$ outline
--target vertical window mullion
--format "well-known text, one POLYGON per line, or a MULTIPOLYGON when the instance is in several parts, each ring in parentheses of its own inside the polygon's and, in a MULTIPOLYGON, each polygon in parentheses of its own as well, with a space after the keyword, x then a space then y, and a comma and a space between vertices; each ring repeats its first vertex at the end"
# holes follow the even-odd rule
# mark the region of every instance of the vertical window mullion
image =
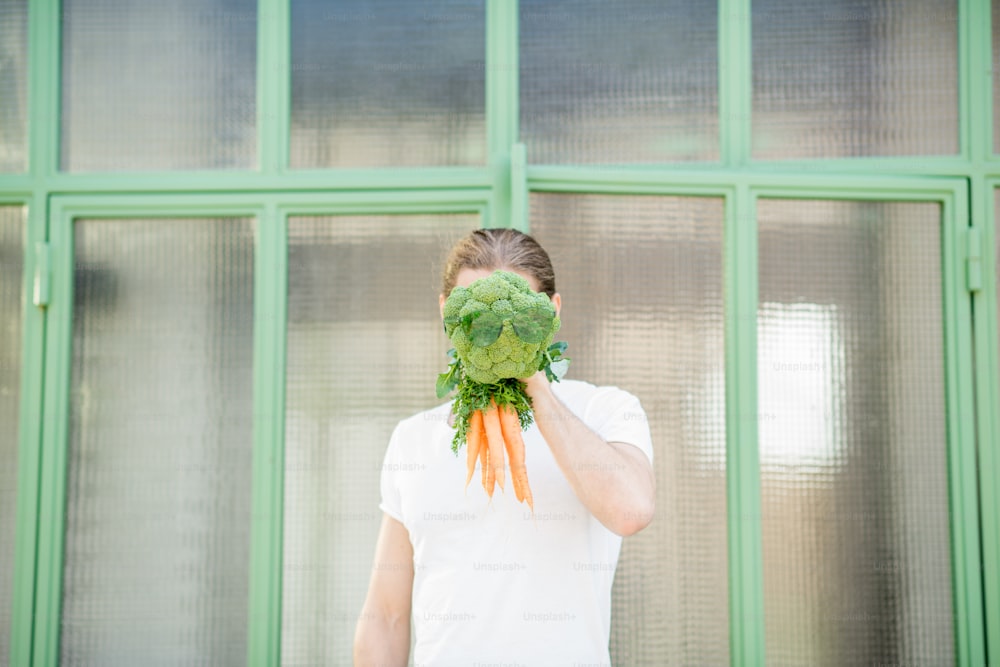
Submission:
POLYGON ((727 495, 729 542, 730 640, 732 665, 764 664, 764 620, 760 493, 757 418, 757 347, 756 314, 758 305, 756 199, 747 186, 739 186, 728 199, 724 237, 724 275, 726 371, 727 495))
POLYGON ((287 217, 274 206, 268 206, 258 221, 254 300, 254 397, 252 511, 251 538, 248 665, 278 665, 280 660, 282 545, 283 523, 285 379, 285 357, 287 285, 287 217))
POLYGON ((966 0, 958 0, 958 16, 959 140, 961 154, 974 161, 986 160, 993 151, 992 93, 988 81, 981 78, 991 60, 991 20, 989 3, 966 0))
POLYGON ((984 602, 986 655, 995 657, 1000 651, 1000 538, 1000 425, 996 406, 1000 405, 1000 383, 998 349, 997 251, 997 211, 1000 207, 999 182, 995 179, 973 178, 971 182, 972 218, 981 235, 982 289, 972 294, 975 393, 976 399, 977 460, 979 477, 979 496, 984 602))
POLYGON ((28 98, 29 170, 37 178, 46 178, 56 173, 58 164, 60 127, 59 101, 60 97, 60 57, 61 51, 60 0, 41 0, 28 3, 29 38, 28 79, 28 98))
POLYGON ((719 123, 722 163, 726 166, 738 166, 748 163, 751 151, 752 75, 751 42, 751 0, 720 0, 718 15, 719 21, 718 54, 719 68, 719 123))
POLYGON ((257 122, 258 150, 257 167, 260 172, 268 175, 287 171, 289 155, 290 117, 290 0, 259 0, 258 7, 257 86, 257 122))
POLYGON ((485 66, 487 144, 488 148, 488 165, 493 174, 493 197, 488 217, 483 220, 486 227, 504 227, 510 225, 511 205, 511 150, 519 135, 519 80, 518 4, 517 0, 487 0, 485 66))
POLYGON ((20 347, 20 381, 18 417, 14 425, 18 428, 16 463, 15 500, 13 571, 7 571, 4 576, 9 577, 11 608, 2 610, 9 615, 8 653, 0 653, 0 660, 8 659, 10 664, 28 664, 30 659, 37 533, 39 443, 41 436, 41 408, 43 392, 42 374, 43 370, 44 313, 32 303, 31 292, 36 260, 35 245, 44 241, 44 205, 29 205, 15 200, 4 204, 22 204, 24 213, 22 226, 23 252, 22 281, 17 285, 21 292, 20 347))

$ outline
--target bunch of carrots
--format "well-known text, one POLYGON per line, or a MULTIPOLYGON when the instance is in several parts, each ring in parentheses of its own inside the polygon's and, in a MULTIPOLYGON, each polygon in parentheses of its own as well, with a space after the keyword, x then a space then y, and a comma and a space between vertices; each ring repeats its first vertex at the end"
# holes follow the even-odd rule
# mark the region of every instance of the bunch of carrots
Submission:
POLYGON ((525 447, 521 433, 521 424, 516 410, 510 405, 497 406, 496 402, 491 398, 489 408, 472 412, 466 434, 467 454, 467 488, 473 477, 477 460, 481 463, 482 486, 491 498, 497 483, 503 491, 505 480, 504 451, 509 459, 511 480, 517 502, 525 502, 533 510, 533 500, 527 476, 525 461, 525 447))

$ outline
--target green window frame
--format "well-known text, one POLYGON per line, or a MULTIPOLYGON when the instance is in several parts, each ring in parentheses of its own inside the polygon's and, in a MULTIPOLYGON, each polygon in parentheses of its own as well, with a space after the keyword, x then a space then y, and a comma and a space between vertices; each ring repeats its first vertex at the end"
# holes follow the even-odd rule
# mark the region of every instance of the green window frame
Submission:
POLYGON ((486 166, 400 169, 289 170, 288 166, 290 109, 289 0, 258 0, 257 167, 256 171, 80 174, 59 172, 60 0, 31 0, 29 7, 29 171, 0 175, 0 202, 23 204, 28 210, 23 286, 23 337, 14 600, 10 664, 56 665, 58 658, 59 600, 72 286, 72 222, 76 217, 246 215, 257 218, 255 289, 253 511, 248 662, 253 665, 277 665, 280 657, 281 550, 285 316, 287 296, 287 219, 292 214, 479 213, 484 226, 511 226, 530 231, 527 206, 529 192, 661 194, 722 197, 725 202, 724 257, 731 664, 764 664, 764 627, 757 433, 739 427, 742 415, 757 415, 756 323, 757 297, 757 235, 755 209, 758 198, 855 199, 937 202, 942 206, 942 245, 950 506, 957 663, 977 666, 1000 654, 1000 358, 997 316, 994 191, 1000 187, 1000 156, 992 152, 992 95, 982 79, 992 60, 990 2, 958 0, 959 70, 959 154, 940 157, 773 161, 751 161, 751 0, 718 0, 720 163, 614 166, 528 165, 524 146, 518 143, 518 3, 514 0, 486 0, 486 166))

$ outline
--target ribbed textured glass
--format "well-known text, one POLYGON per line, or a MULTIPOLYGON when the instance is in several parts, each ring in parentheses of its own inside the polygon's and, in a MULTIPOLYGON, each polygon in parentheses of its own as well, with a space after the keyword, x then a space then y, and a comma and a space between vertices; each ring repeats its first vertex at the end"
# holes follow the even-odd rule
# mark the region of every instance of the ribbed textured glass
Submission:
POLYGON ((350 0, 333 3, 320 0, 291 0, 291 166, 295 168, 484 165, 486 156, 485 108, 485 0, 437 0, 431 3, 402 0, 350 0))
POLYGON ((957 0, 755 0, 752 4, 753 96, 753 158, 766 159, 957 154, 958 150, 958 79, 957 0))
POLYGON ((476 215, 407 215, 403 216, 294 217, 289 220, 289 249, 283 578, 281 662, 285 665, 350 665, 353 633, 368 587, 376 538, 381 520, 379 485, 382 463, 391 432, 400 419, 443 402, 434 395, 437 375, 446 369, 448 342, 441 328, 438 300, 444 255, 456 240, 481 224, 476 215))
POLYGON ((723 202, 713 198, 555 194, 532 194, 530 200, 531 230, 552 256, 557 288, 563 297, 561 340, 569 342, 570 378, 622 387, 638 395, 647 414, 653 439, 658 498, 655 519, 645 530, 624 540, 613 591, 611 658, 614 665, 729 665, 727 562, 725 427, 722 265, 723 202))
POLYGON ((717 160, 719 156, 718 113, 717 3, 680 0, 576 0, 554 3, 541 0, 520 0, 520 130, 530 161, 537 163, 637 163, 717 160))
POLYGON ((767 664, 772 665, 942 665, 955 663, 950 555, 942 318, 941 211, 934 203, 762 200, 758 206, 760 271, 758 323, 759 433, 767 664))
POLYGON ((10 652, 11 613, 14 565, 18 452, 19 409, 22 356, 22 280, 24 245, 24 224, 25 208, 18 206, 1 206, 0 211, 0 663, 5 664, 10 652))
POLYGON ((165 3, 135 0, 62 1, 62 168, 71 171, 107 171, 251 168, 256 167, 256 61, 257 3, 253 0, 181 0, 165 3))
POLYGON ((252 440, 253 221, 248 219, 148 220, 87 220, 75 222, 74 303, 61 631, 61 665, 246 665, 252 440))
POLYGON ((27 77, 28 73, 27 44, 27 0, 0 0, 0 172, 21 172, 27 169, 27 77))

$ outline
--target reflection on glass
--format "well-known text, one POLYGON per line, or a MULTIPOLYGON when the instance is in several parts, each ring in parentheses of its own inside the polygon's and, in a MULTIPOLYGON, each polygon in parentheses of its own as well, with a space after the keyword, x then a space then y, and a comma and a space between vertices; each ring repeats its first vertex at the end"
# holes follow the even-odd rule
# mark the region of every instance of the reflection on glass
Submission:
POLYGON ((766 159, 956 154, 958 150, 958 14, 956 0, 753 0, 752 9, 753 89, 753 158, 766 159))
POLYGON ((485 106, 485 0, 439 0, 431 4, 406 0, 386 0, 376 3, 354 0, 332 3, 319 0, 292 0, 291 5, 291 164, 292 168, 482 165, 486 157, 485 106))
POLYGON ((635 393, 644 405, 653 438, 658 495, 656 518, 648 528, 624 541, 613 590, 611 654, 613 664, 648 665, 729 664, 727 560, 722 253, 723 201, 714 198, 556 194, 531 194, 532 231, 551 254, 563 305, 559 338, 569 343, 568 355, 573 359, 568 376, 598 384, 614 384, 635 393))
POLYGON ((481 223, 474 215, 410 215, 349 217, 294 217, 289 220, 288 332, 287 337, 284 534, 281 663, 288 665, 350 665, 353 632, 368 586, 374 546, 382 514, 378 508, 380 471, 389 437, 398 420, 443 402, 435 397, 435 379, 446 367, 448 342, 442 330, 438 305, 441 265, 448 247, 481 223))
POLYGON ((256 65, 257 3, 253 0, 182 0, 166 3, 133 0, 64 0, 62 7, 62 168, 71 171, 102 171, 253 168, 256 163, 256 65))
POLYGON ((0 211, 0 662, 5 661, 10 653, 11 612, 14 564, 14 542, 16 509, 19 413, 22 352, 22 278, 24 247, 24 228, 25 208, 18 206, 1 206, 0 211))
POLYGON ((837 423, 844 411, 830 379, 843 375, 843 357, 842 338, 837 330, 838 319, 835 305, 762 303, 760 307, 758 355, 760 371, 768 377, 767 393, 759 398, 758 425, 761 465, 773 474, 799 476, 821 475, 840 464, 844 456, 843 443, 837 436, 837 423), (793 440, 781 436, 792 431, 798 436, 793 440))
POLYGON ((27 0, 4 0, 0 5, 0 172, 22 172, 27 166, 27 23, 27 0))
POLYGON ((74 300, 62 608, 59 626, 60 664, 127 665, 237 664, 246 663, 252 442, 253 221, 245 219, 153 220, 85 220, 75 222, 74 300))
POLYGON ((718 160, 717 8, 715 2, 687 2, 683 0, 621 0, 614 2, 587 0, 554 3, 537 0, 520 1, 520 128, 530 161, 545 163, 600 163, 718 160))
POLYGON ((847 665, 852 664, 954 664, 944 393, 940 240, 940 207, 936 204, 835 201, 762 200, 758 206, 760 265, 758 324, 759 440, 761 483, 767 664, 847 665))

